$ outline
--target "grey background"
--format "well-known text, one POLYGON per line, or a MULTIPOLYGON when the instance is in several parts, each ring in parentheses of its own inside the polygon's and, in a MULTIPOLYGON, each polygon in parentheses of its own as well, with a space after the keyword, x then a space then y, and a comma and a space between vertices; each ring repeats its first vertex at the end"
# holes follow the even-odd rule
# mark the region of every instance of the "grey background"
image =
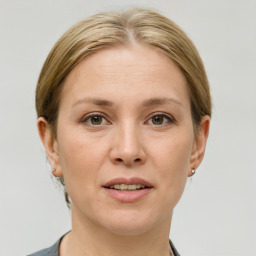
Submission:
POLYGON ((155 8, 173 20, 183 28, 195 43, 204 61, 209 78, 214 102, 214 109, 208 146, 204 161, 191 182, 189 178, 185 192, 175 211, 172 224, 171 237, 182 256, 251 256, 256 255, 256 200, 256 169, 255 165, 256 151, 256 49, 256 0, 217 0, 213 1, 199 0, 190 1, 186 0, 129 1, 111 0, 100 0, 88 1, 84 0, 28 1, 0 0, 0 115, 1 119, 0 138, 0 255, 11 256, 24 255, 50 245, 58 239, 62 234, 70 229, 70 215, 65 205, 61 190, 52 180, 48 164, 36 130, 36 116, 34 108, 34 92, 38 75, 45 58, 53 45, 66 29, 84 17, 102 10, 121 10, 136 6, 155 8))

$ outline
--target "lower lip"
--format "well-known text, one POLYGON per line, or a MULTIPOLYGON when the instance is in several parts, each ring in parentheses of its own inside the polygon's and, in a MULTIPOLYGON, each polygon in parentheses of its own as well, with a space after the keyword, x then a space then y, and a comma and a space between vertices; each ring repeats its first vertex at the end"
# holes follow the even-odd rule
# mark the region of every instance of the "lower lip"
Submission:
POLYGON ((147 195, 151 192, 152 188, 147 188, 138 190, 130 191, 124 191, 112 189, 104 188, 107 193, 113 198, 121 202, 127 203, 130 202, 134 202, 139 200, 147 195))

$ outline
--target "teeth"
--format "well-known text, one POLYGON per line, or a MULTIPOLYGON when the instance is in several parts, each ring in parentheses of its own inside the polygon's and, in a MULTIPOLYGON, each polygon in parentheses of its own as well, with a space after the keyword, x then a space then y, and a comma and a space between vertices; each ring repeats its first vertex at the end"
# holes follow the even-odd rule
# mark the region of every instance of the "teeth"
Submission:
POLYGON ((115 189, 125 191, 129 191, 141 189, 145 188, 145 185, 137 184, 125 185, 127 184, 117 184, 110 186, 111 189, 115 189))

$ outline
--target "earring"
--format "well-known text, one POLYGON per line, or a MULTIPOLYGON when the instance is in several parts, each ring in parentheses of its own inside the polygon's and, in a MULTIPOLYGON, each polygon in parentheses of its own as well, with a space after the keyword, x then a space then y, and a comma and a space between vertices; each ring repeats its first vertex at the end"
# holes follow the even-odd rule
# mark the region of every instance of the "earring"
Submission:
POLYGON ((191 170, 192 174, 191 176, 193 176, 196 172, 196 170, 194 168, 191 170))
POLYGON ((52 173, 56 172, 56 170, 57 169, 53 168, 52 173))

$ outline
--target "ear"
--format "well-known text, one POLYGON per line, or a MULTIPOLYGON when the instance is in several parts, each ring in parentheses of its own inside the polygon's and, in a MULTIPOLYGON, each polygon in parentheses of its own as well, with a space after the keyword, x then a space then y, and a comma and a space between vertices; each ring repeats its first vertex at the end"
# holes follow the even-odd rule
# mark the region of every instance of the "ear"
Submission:
POLYGON ((44 117, 39 117, 37 121, 37 125, 39 133, 41 140, 46 152, 48 160, 50 164, 52 171, 53 175, 57 177, 61 177, 62 176, 62 172, 59 161, 59 155, 58 144, 57 140, 53 135, 50 126, 44 117))
POLYGON ((198 128, 197 135, 196 135, 192 151, 190 162, 190 170, 188 174, 189 177, 193 175, 192 170, 194 170, 198 168, 203 159, 206 147, 206 143, 208 138, 210 122, 210 117, 207 115, 202 117, 200 124, 198 128))

